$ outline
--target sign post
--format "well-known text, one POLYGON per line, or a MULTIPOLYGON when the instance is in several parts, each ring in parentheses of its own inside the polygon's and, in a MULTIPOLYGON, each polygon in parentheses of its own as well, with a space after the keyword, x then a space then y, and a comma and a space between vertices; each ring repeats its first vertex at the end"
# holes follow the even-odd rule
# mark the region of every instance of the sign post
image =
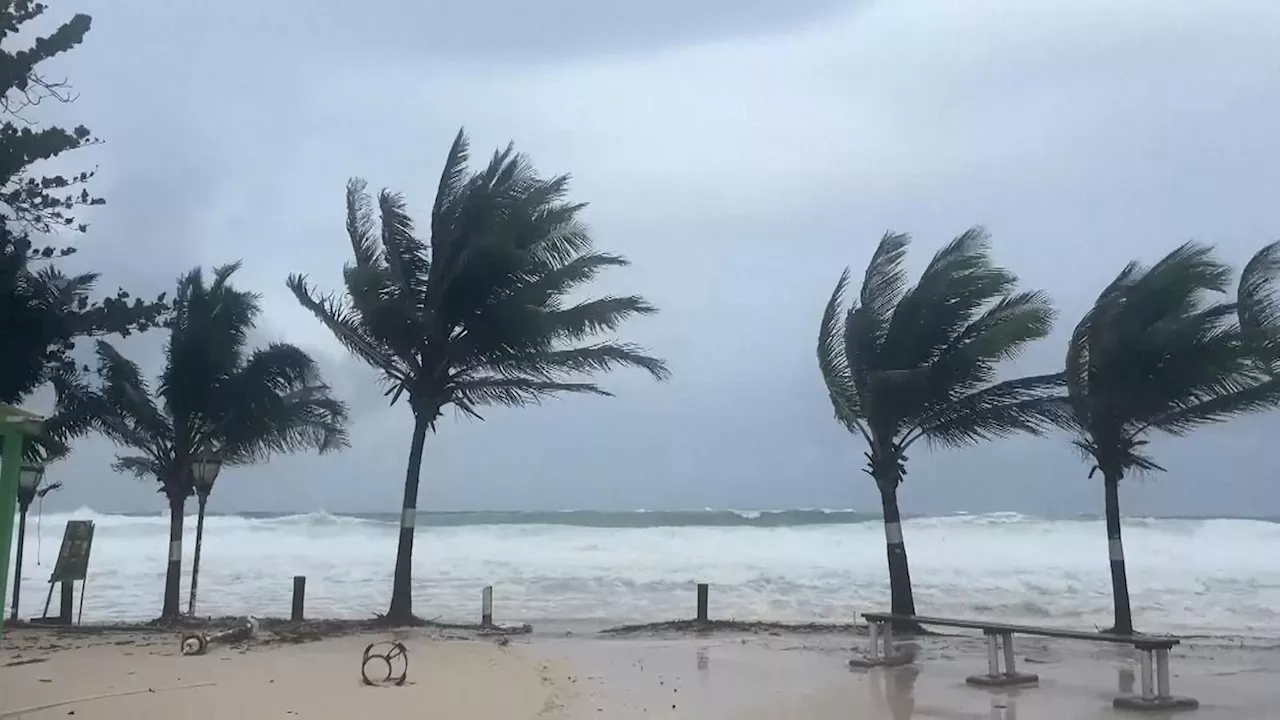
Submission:
POLYGON ((74 580, 81 580, 80 615, 82 616, 87 569, 95 527, 93 521, 81 520, 69 520, 66 526, 58 557, 50 579, 50 585, 43 616, 40 620, 46 623, 71 624, 74 580), (60 615, 56 618, 49 618, 48 611, 55 585, 62 585, 60 615))

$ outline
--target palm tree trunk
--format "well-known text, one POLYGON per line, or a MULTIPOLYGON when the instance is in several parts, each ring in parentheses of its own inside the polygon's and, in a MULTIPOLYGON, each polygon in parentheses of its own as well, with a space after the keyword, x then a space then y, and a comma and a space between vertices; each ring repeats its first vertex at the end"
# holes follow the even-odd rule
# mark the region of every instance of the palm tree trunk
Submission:
POLYGON ((208 495, 201 492, 198 496, 198 509, 197 526, 192 569, 192 576, 189 597, 188 615, 194 617, 198 582, 198 574, 200 565, 204 519, 208 495))
POLYGON ((429 424, 424 414, 415 411, 415 425, 406 475, 399 537, 390 608, 386 617, 387 621, 396 624, 409 624, 415 620, 412 610, 412 558, 419 479, 426 434, 429 424))
POLYGON ((1119 476, 1104 471, 1106 528, 1109 542, 1110 565, 1114 607, 1114 626, 1108 631, 1120 634, 1133 634, 1133 626, 1122 541, 1118 490, 1119 476))
POLYGON ((180 615, 180 585, 182 550, 183 524, 185 508, 185 497, 176 494, 169 496, 170 514, 170 524, 168 560, 165 583, 164 598, 161 620, 177 620, 180 615))
MULTIPOLYGON (((881 484, 881 496, 885 530, 891 594, 891 613, 903 615, 915 615, 915 609, 909 569, 908 558, 901 529, 901 523, 895 488, 886 489, 885 484, 881 484)), ((919 626, 914 624, 904 625, 898 629, 905 631, 919 631, 919 626)))
POLYGON ((28 506, 23 505, 19 510, 19 522, 16 543, 16 551, 12 602, 11 621, 18 621, 25 537, 25 532, 28 506))

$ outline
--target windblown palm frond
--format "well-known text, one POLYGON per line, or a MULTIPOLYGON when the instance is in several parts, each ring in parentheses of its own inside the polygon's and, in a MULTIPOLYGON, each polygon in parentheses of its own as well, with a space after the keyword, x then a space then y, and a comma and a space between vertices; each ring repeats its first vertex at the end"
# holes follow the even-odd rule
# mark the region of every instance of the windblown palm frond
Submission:
POLYGON ((1280 400, 1280 384, 1267 374, 1258 359, 1274 320, 1270 283, 1275 271, 1277 250, 1270 246, 1255 256, 1241 279, 1238 302, 1215 300, 1230 288, 1232 268, 1216 259, 1210 246, 1187 242, 1148 269, 1131 263, 1104 291, 1073 332, 1067 355, 1068 399, 1080 438, 1078 444, 1109 477, 1121 478, 1130 470, 1160 469, 1142 450, 1144 434, 1151 430, 1181 435, 1201 426, 1275 406, 1280 400))
POLYGON ((467 173, 468 142, 460 132, 450 149, 432 210, 429 241, 418 238, 401 196, 384 190, 373 203, 360 179, 349 182, 347 192, 347 229, 356 260, 344 270, 344 295, 317 295, 302 275, 290 276, 288 285, 304 308, 312 312, 348 350, 378 371, 394 400, 407 393, 415 408, 435 418, 448 404, 471 416, 486 404, 521 405, 562 393, 605 393, 583 377, 621 367, 639 367, 659 379, 667 377, 666 365, 633 344, 598 338, 616 332, 627 318, 656 312, 644 298, 635 295, 568 302, 568 297, 607 268, 626 265, 623 257, 594 251, 588 233, 577 217, 583 205, 566 202, 568 177, 541 178, 526 158, 510 148, 496 153, 485 169, 467 173))
POLYGON ((291 345, 278 343, 250 352, 246 350, 249 336, 260 313, 257 296, 234 288, 230 281, 239 263, 216 268, 209 283, 198 268, 179 279, 172 324, 165 350, 166 363, 159 383, 153 389, 138 366, 105 340, 96 342, 98 384, 70 381, 60 384, 56 429, 59 434, 81 434, 90 428, 138 454, 117 458, 116 469, 158 480, 163 493, 185 497, 192 493, 189 465, 199 453, 218 453, 228 465, 258 462, 275 453, 314 448, 323 452, 345 446, 346 407, 332 397, 310 355, 291 345))
POLYGON ((1067 410, 1052 394, 1064 382, 1060 374, 997 382, 997 363, 1017 357, 1028 344, 1049 334, 1054 316, 1048 297, 1041 292, 1015 292, 1016 276, 991 262, 988 235, 979 227, 964 232, 935 255, 914 287, 907 287, 902 265, 909 239, 904 235, 886 234, 872 257, 856 304, 842 312, 849 271, 841 276, 823 314, 818 343, 818 362, 838 419, 849 429, 861 433, 872 446, 872 455, 888 453, 898 456, 919 437, 940 445, 962 445, 1021 432, 1037 434, 1057 424, 1067 410))
POLYGON ((1239 322, 1246 339, 1251 345, 1262 368, 1271 375, 1280 375, 1280 289, 1277 285, 1280 281, 1280 241, 1268 245, 1257 252, 1244 267, 1239 284, 1237 299, 1239 306, 1239 322))

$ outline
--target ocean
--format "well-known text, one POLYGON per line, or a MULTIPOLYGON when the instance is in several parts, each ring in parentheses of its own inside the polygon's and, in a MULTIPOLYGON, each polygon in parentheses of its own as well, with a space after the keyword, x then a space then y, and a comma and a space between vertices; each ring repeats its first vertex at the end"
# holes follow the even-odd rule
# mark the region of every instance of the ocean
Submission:
MULTIPOLYGON (((883 528, 878 517, 849 511, 793 510, 788 511, 419 513, 414 565, 415 612, 423 617, 462 622, 478 621, 481 588, 493 585, 495 621, 571 628, 688 618, 694 614, 695 582, 710 582, 710 612, 716 619, 849 622, 857 611, 887 610, 888 594, 883 528)), ((1100 519, 1047 520, 1013 513, 910 518, 903 522, 919 613, 984 618, 1087 629, 1109 623, 1111 603, 1105 531, 1100 519)), ((396 545, 398 515, 348 515, 319 512, 289 515, 256 514, 212 515, 206 519, 198 615, 288 616, 293 575, 306 575, 309 617, 365 618, 386 610, 396 545)), ((1280 637, 1280 522, 1242 519, 1132 519, 1125 522, 1125 546, 1137 625, 1150 632, 1280 637)), ((39 615, 66 520, 76 518, 97 523, 82 614, 85 622, 147 620, 159 614, 167 549, 167 519, 159 515, 104 514, 84 508, 71 513, 29 515, 21 615, 39 615)), ((185 610, 196 522, 189 515, 185 527, 183 605, 185 610)))

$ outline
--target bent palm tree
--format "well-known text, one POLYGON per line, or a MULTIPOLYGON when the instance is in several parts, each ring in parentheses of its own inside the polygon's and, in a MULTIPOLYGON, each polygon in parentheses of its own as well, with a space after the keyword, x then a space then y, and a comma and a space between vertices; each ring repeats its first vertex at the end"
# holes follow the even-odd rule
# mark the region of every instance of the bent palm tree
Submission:
POLYGON ((627 265, 621 256, 593 251, 592 239, 577 218, 584 205, 565 201, 568 177, 541 178, 511 147, 495 154, 486 169, 467 173, 467 136, 459 131, 446 160, 432 212, 429 241, 418 239, 400 196, 384 190, 377 199, 380 228, 362 181, 352 180, 347 187, 347 230, 356 259, 344 268, 345 296, 315 297, 303 276, 292 275, 287 283, 302 305, 316 315, 351 352, 380 372, 392 403, 405 394, 415 419, 404 490, 401 524, 388 622, 412 623, 411 566, 420 471, 425 438, 448 405, 476 419, 484 405, 523 406, 560 393, 610 394, 584 377, 619 367, 639 367, 660 380, 669 375, 665 364, 634 345, 596 336, 615 331, 628 317, 653 313, 656 309, 639 295, 575 301, 568 297, 606 268, 627 265))
POLYGON ((844 309, 849 270, 840 277, 823 314, 817 348, 818 363, 839 422, 868 443, 866 473, 873 477, 882 498, 893 614, 915 615, 907 555, 901 529, 897 492, 906 475, 907 450, 921 438, 935 445, 955 447, 1021 432, 1037 434, 1060 419, 1062 403, 1050 395, 1061 382, 1060 373, 995 382, 997 362, 1015 357, 1029 344, 1050 332, 1054 313, 1045 293, 1016 291, 1016 276, 992 263, 986 231, 975 227, 962 234, 935 255, 914 287, 908 288, 903 264, 909 240, 905 234, 885 234, 866 269, 859 295, 844 309))
POLYGON ((1150 432, 1185 435, 1198 427, 1274 406, 1280 399, 1280 384, 1262 368, 1260 344, 1253 342, 1275 317, 1265 315, 1267 292, 1266 266, 1277 250, 1263 250, 1256 265, 1244 275, 1240 292, 1243 303, 1211 301, 1211 296, 1227 292, 1234 271, 1216 259, 1210 247, 1188 242, 1149 268, 1131 262, 1104 290, 1074 330, 1066 355, 1067 400, 1071 411, 1066 420, 1079 436, 1073 443, 1094 463, 1089 475, 1102 472, 1114 607, 1113 633, 1134 632, 1122 542, 1118 488, 1121 480, 1133 473, 1164 470, 1144 450, 1150 432), (1243 332, 1242 322, 1256 331, 1243 332))
POLYGON ((113 469, 157 480, 170 505, 170 540, 162 619, 178 617, 182 535, 185 502, 193 493, 192 461, 206 453, 215 454, 230 466, 261 462, 276 453, 312 448, 325 452, 346 446, 346 406, 332 397, 310 355, 293 345, 278 342, 252 351, 247 348, 248 336, 261 312, 257 295, 236 289, 228 283, 239 263, 217 267, 209 285, 198 267, 180 279, 166 349, 166 364, 154 394, 137 366, 105 341, 97 341, 99 386, 84 385, 67 393, 61 401, 68 426, 88 424, 118 444, 138 453, 117 457, 113 469))

